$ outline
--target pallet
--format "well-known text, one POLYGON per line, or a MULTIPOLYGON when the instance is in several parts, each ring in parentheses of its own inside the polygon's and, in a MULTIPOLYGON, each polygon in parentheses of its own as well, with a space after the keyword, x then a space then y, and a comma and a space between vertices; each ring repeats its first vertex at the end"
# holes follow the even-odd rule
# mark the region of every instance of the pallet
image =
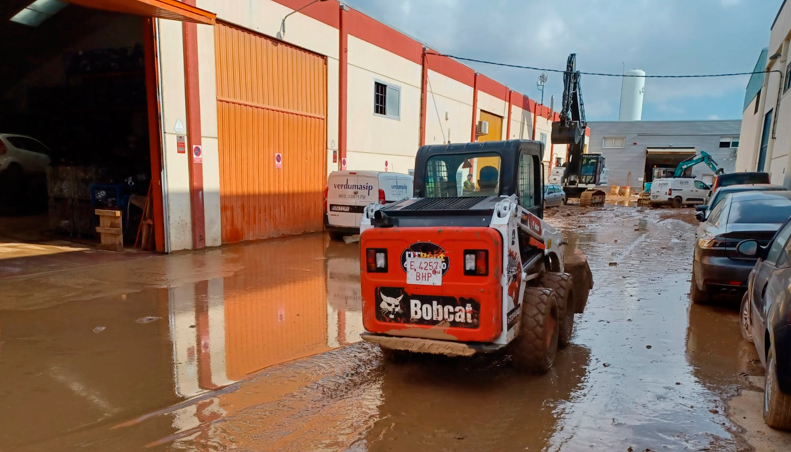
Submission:
POLYGON ((111 251, 122 252, 124 244, 123 239, 123 229, 122 212, 118 210, 96 209, 95 214, 100 218, 100 226, 96 228, 96 232, 100 234, 101 238, 101 242, 97 248, 111 251))

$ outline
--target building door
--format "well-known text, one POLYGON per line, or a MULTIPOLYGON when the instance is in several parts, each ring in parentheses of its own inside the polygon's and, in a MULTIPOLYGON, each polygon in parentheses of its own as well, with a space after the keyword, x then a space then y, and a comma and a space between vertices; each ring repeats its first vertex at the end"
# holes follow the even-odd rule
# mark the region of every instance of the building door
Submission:
POLYGON ((321 231, 323 227, 323 191, 326 184, 326 169, 327 63, 323 57, 252 32, 219 23, 216 28, 216 55, 222 242, 228 243, 321 231))
MULTIPOLYGON (((479 136, 477 142, 502 141, 503 121, 503 117, 481 110, 480 113, 480 121, 487 121, 489 125, 488 134, 479 136)), ((499 157, 494 157, 488 158, 484 157, 477 159, 477 168, 474 168, 476 184, 480 177, 480 169, 487 166, 494 166, 499 168, 499 157)))
POLYGON ((759 153, 759 158, 757 167, 757 171, 762 172, 766 170, 766 157, 767 151, 770 135, 771 127, 773 116, 773 110, 770 110, 765 116, 759 153))

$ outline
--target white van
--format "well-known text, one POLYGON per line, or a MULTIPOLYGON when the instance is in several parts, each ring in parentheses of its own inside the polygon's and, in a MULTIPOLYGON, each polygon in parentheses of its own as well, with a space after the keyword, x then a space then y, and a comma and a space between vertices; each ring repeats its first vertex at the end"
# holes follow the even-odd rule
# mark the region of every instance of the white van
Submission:
POLYGON ((664 179, 657 179, 652 182, 650 196, 650 203, 652 206, 671 205, 675 207, 680 207, 684 205, 694 205, 703 204, 707 198, 711 190, 709 186, 702 181, 689 178, 666 178, 664 179))
POLYGON ((340 239, 345 235, 358 234, 363 212, 366 206, 372 203, 378 202, 383 204, 413 197, 413 177, 409 175, 396 173, 369 171, 337 171, 330 174, 325 195, 325 228, 334 239, 340 239))

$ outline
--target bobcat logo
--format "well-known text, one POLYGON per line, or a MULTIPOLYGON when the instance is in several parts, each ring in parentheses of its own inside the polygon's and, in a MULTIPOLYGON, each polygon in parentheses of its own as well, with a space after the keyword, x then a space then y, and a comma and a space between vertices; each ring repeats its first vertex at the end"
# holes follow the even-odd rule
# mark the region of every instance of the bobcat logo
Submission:
POLYGON ((397 298, 393 297, 389 297, 383 294, 380 294, 382 301, 380 304, 380 311, 382 315, 391 318, 389 319, 394 319, 396 314, 401 314, 404 312, 401 308, 400 303, 404 296, 403 294, 397 298))

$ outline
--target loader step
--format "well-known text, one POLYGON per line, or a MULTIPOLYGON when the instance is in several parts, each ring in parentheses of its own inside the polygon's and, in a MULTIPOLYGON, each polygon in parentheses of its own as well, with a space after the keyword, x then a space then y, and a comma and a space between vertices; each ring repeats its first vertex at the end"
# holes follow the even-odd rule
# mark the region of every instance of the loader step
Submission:
POLYGON ((402 337, 398 337, 367 333, 362 333, 361 338, 366 341, 376 344, 388 349, 405 351, 416 353, 435 354, 456 357, 467 357, 483 353, 492 353, 503 349, 505 345, 485 343, 466 343, 420 338, 402 337))

